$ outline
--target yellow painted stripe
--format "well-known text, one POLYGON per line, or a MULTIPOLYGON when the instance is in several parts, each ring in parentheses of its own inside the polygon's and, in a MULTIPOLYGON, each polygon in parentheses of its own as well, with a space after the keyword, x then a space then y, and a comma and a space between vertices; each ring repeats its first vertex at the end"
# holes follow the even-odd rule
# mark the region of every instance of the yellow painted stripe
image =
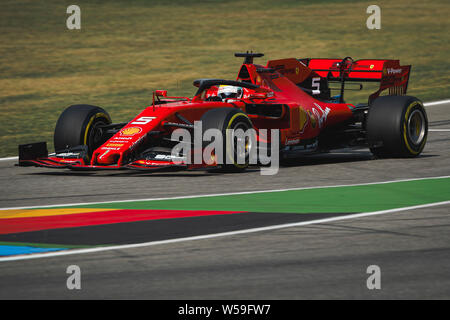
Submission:
POLYGON ((0 211, 0 219, 19 218, 35 217, 50 216, 61 215, 76 214, 93 212, 106 211, 113 211, 118 209, 112 209, 90 208, 58 208, 54 209, 30 209, 8 210, 0 211))

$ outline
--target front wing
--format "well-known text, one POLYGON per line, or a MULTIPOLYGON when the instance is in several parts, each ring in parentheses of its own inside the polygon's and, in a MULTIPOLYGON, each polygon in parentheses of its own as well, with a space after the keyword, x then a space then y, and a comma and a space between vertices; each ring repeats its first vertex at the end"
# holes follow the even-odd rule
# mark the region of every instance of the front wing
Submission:
POLYGON ((129 169, 155 171, 175 171, 191 169, 192 167, 180 160, 174 161, 163 159, 137 159, 125 165, 113 165, 109 166, 91 165, 86 154, 86 149, 82 146, 74 148, 53 154, 48 155, 47 147, 45 142, 40 142, 22 145, 19 145, 19 157, 18 166, 30 166, 67 169, 88 171, 91 170, 118 170, 129 169))

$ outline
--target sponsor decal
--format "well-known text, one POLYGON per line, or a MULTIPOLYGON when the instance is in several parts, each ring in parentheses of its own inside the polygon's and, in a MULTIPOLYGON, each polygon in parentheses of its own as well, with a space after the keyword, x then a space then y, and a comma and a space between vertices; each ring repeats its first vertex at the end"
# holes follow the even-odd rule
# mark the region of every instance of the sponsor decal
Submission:
POLYGON ((123 129, 120 131, 121 135, 128 136, 132 136, 141 132, 143 130, 139 127, 129 127, 124 129, 123 129))
POLYGON ((387 68, 387 74, 398 74, 402 72, 402 69, 387 68))
POLYGON ((60 153, 56 154, 56 157, 79 157, 80 153, 76 153, 68 152, 66 153, 60 153))
POLYGON ((151 166, 165 166, 168 164, 166 163, 159 162, 155 161, 143 160, 139 160, 135 163, 151 166))
POLYGON ((322 128, 327 119, 328 113, 332 110, 327 107, 326 107, 324 111, 321 107, 321 106, 316 103, 313 104, 318 108, 314 108, 312 110, 314 114, 317 117, 318 121, 319 128, 322 128), (316 109, 320 109, 318 110, 316 109), (320 110, 320 112, 318 111, 320 110))
POLYGON ((296 67, 295 71, 296 75, 298 75, 300 70, 299 67, 296 67))
POLYGON ((300 143, 300 138, 296 138, 292 139, 292 138, 290 139, 286 137, 285 144, 286 145, 295 145, 300 143))
POLYGON ((105 146, 108 147, 121 147, 125 144, 121 143, 109 143, 105 146))
POLYGON ((154 157, 154 159, 163 160, 172 160, 173 156, 172 158, 172 155, 158 154, 154 157))
POLYGON ((384 76, 389 75, 400 74, 402 71, 402 69, 386 68, 383 69, 383 74, 384 76))
POLYGON ((117 151, 121 149, 117 147, 105 147, 107 146, 101 148, 102 150, 117 151))
POLYGON ((114 137, 112 141, 111 139, 111 142, 123 142, 119 140, 130 140, 134 138, 130 137, 127 137, 117 136, 119 137, 114 137))
POLYGON ((159 154, 157 154, 153 159, 157 160, 170 161, 182 161, 186 159, 183 157, 171 155, 159 154))
POLYGON ((375 67, 374 64, 370 64, 372 65, 356 65, 356 67, 361 68, 366 68, 373 69, 375 67))

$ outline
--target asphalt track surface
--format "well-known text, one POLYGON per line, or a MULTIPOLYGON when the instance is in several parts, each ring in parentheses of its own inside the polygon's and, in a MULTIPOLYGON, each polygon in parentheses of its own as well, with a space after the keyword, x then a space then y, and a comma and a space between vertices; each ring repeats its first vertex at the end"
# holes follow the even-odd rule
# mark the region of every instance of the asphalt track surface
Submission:
MULTIPOLYGON (((408 299, 450 299, 450 205, 438 206, 356 219, 216 238, 129 249, 124 249, 28 260, 0 262, 0 299, 78 299, 82 298, 173 299, 371 299, 387 298, 408 299), (66 267, 74 264, 80 266, 82 273, 82 290, 68 290, 66 286, 66 267), (382 290, 368 290, 366 268, 371 265, 378 265, 382 271, 382 290)), ((424 153, 419 158, 374 160, 368 151, 335 152, 285 164, 275 176, 262 176, 257 169, 241 174, 212 174, 201 172, 189 172, 158 174, 137 173, 125 171, 118 172, 86 173, 44 169, 13 167, 14 161, 0 161, 0 178, 1 182, 0 207, 42 206, 56 204, 152 198, 246 191, 349 184, 450 175, 450 131, 430 131, 424 153)), ((450 129, 450 103, 426 107, 431 129, 450 129)))

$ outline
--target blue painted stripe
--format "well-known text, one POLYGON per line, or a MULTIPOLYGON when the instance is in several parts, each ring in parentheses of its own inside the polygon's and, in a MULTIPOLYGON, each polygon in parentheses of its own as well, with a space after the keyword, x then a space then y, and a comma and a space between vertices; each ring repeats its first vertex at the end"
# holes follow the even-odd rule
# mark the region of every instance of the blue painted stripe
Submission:
POLYGON ((13 255, 28 254, 46 252, 64 250, 67 248, 43 248, 27 246, 12 246, 0 245, 0 256, 8 256, 13 255))

